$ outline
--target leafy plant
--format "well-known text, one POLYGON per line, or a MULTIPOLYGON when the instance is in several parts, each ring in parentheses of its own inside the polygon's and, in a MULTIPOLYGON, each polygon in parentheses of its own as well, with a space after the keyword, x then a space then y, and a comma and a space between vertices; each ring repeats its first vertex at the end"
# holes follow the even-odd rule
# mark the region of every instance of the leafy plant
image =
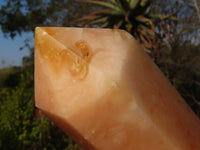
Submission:
MULTIPOLYGON (((141 44, 143 44, 145 50, 150 53, 153 57, 154 58, 159 57, 160 53, 159 53, 158 49, 161 44, 161 33, 163 38, 165 38, 168 36, 169 32, 166 32, 158 33, 158 28, 160 29, 163 24, 159 21, 164 20, 168 20, 179 21, 181 20, 173 16, 174 13, 167 15, 153 13, 151 12, 152 4, 152 0, 110 0, 106 1, 90 0, 78 0, 78 2, 87 3, 91 3, 102 7, 102 9, 95 11, 88 15, 82 18, 75 20, 75 22, 80 21, 82 22, 82 26, 84 26, 99 25, 100 27, 111 28, 117 28, 126 30, 132 34, 141 44), (163 36, 164 33, 164 37, 163 36)), ((164 25, 167 26, 167 24, 164 25)))

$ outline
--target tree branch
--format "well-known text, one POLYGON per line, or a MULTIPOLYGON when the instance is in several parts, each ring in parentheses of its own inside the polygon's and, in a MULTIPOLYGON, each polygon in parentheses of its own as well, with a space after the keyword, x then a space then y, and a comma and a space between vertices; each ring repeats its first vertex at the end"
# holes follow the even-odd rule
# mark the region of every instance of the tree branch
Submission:
POLYGON ((196 0, 193 0, 195 9, 196 9, 199 20, 200 23, 200 9, 199 8, 196 0))

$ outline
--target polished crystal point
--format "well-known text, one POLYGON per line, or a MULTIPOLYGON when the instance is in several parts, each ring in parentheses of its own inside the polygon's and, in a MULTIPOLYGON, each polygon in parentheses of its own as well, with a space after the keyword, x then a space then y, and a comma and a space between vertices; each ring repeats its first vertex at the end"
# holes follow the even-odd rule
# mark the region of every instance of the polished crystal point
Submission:
POLYGON ((79 144, 86 150, 91 150, 95 149, 102 150, 200 150, 200 121, 165 77, 158 68, 131 35, 123 30, 78 28, 50 27, 37 27, 35 31, 35 92, 36 106, 40 109, 79 144))

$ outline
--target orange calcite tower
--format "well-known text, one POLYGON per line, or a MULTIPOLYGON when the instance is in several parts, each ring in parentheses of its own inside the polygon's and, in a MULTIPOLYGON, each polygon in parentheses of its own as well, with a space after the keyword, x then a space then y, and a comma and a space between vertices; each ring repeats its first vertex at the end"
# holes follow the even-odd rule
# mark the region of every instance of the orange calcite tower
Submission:
POLYGON ((200 121, 169 82, 150 58, 149 58, 130 34, 121 30, 103 29, 75 28, 37 27, 35 33, 35 92, 36 106, 39 108, 78 143, 86 150, 190 150, 200 150, 200 121))

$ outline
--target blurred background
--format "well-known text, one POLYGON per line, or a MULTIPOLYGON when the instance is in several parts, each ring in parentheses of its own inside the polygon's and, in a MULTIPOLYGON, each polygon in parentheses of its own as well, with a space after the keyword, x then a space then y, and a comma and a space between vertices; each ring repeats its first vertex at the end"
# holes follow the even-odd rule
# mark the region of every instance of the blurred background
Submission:
POLYGON ((36 26, 57 26, 107 28, 118 28, 123 29, 129 32, 140 42, 144 49, 150 56, 170 81, 176 88, 195 113, 200 117, 200 0, 102 0, 100 1, 86 0, 0 0, 0 96, 0 150, 25 150, 29 149, 40 150, 79 150, 80 148, 77 144, 59 129, 47 118, 34 105, 34 72, 33 68, 34 64, 34 30, 36 26))

